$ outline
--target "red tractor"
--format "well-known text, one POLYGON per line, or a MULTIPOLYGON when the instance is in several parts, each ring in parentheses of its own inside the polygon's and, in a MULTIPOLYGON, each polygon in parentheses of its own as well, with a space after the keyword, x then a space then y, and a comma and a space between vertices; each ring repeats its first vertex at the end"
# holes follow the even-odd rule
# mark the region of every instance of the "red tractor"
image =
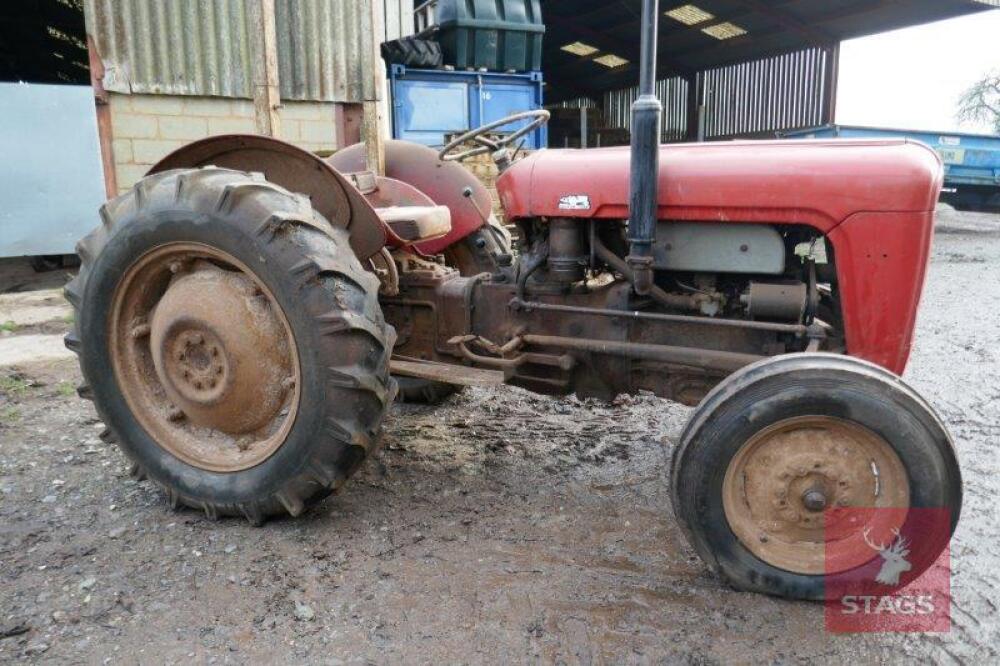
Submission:
MULTIPOLYGON (((409 399, 436 400, 459 386, 509 383, 542 393, 605 397, 642 390, 698 406, 674 451, 671 483, 675 513, 707 566, 739 588, 798 598, 823 599, 829 549, 906 527, 912 507, 947 509, 953 531, 961 506, 961 478, 951 439, 931 407, 898 377, 908 360, 943 170, 937 156, 924 146, 897 140, 752 142, 657 146, 660 107, 653 94, 655 23, 646 13, 643 33, 642 94, 633 111, 633 146, 629 149, 543 150, 519 160, 511 145, 548 117, 538 110, 514 133, 495 133, 506 121, 472 131, 440 151, 401 142, 388 142, 385 177, 366 172, 363 146, 346 149, 327 161, 280 141, 257 136, 222 136, 199 141, 168 156, 131 190, 102 206, 102 224, 78 244, 82 270, 65 290, 77 313, 67 345, 79 353, 85 385, 112 437, 134 463, 134 473, 162 485, 172 505, 195 507, 210 516, 242 515, 257 525, 275 514, 298 515, 342 485, 378 446, 383 419, 399 390, 409 399), (507 220, 519 229, 517 247, 492 216, 490 194, 456 160, 484 152, 493 156, 502 172, 497 184, 507 220), (839 508, 900 508, 876 535, 864 521, 838 525, 839 508)), ((837 573, 862 566, 878 555, 867 548, 858 557, 839 560, 837 573)), ((940 553, 951 536, 947 532, 925 547, 940 553)))

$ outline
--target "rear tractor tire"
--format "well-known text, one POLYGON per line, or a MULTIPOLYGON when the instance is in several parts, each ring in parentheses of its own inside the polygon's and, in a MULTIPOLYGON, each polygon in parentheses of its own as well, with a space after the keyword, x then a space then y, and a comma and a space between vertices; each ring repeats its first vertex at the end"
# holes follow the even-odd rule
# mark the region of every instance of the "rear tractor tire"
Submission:
POLYGON ((866 545, 869 532, 918 534, 923 557, 913 562, 910 576, 917 577, 945 549, 960 517, 962 490, 958 460, 946 429, 928 404, 898 377, 873 364, 845 356, 807 353, 782 356, 755 363, 731 375, 705 397, 691 418, 674 453, 671 487, 674 511, 689 540, 706 564, 735 588, 796 599, 821 600, 827 597, 827 578, 865 580, 880 555, 866 545), (938 526, 927 531, 923 509, 940 509, 938 526))
POLYGON ((256 525, 277 514, 298 515, 342 485, 379 443, 383 418, 396 390, 387 368, 396 333, 385 323, 377 300, 378 280, 364 270, 349 246, 346 230, 334 228, 312 209, 309 199, 265 181, 261 175, 210 167, 153 174, 101 208, 102 224, 79 243, 80 273, 64 290, 75 311, 74 331, 65 337, 67 346, 78 354, 85 383, 79 393, 93 400, 111 441, 115 441, 132 462, 135 477, 147 477, 165 489, 171 507, 195 507, 211 518, 240 514, 256 525))

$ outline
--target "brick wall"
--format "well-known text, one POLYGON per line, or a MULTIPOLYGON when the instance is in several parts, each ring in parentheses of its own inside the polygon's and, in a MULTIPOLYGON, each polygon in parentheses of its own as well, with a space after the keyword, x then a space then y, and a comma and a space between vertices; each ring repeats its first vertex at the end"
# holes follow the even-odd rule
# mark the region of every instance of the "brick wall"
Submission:
MULTIPOLYGON (((119 191, 126 190, 142 177, 150 167, 170 152, 192 141, 216 134, 254 133, 253 106, 250 101, 210 97, 111 94, 110 102, 114 160, 119 191)), ((282 103, 279 113, 281 120, 281 138, 309 151, 330 151, 339 147, 334 119, 336 105, 332 103, 287 101, 282 103)))

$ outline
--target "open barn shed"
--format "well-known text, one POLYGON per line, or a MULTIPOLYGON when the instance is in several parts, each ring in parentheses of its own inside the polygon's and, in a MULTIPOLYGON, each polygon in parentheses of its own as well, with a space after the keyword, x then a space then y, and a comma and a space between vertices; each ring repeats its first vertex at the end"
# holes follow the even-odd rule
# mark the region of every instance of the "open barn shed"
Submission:
MULTIPOLYGON (((778 131, 830 123, 835 119, 839 44, 844 40, 1000 7, 999 0, 697 0, 691 3, 660 1, 658 56, 658 94, 664 106, 663 141, 773 136, 778 131)), ((629 107, 637 94, 641 0, 546 0, 542 6, 547 31, 543 57, 548 102, 600 110, 589 118, 621 141, 621 130, 629 127, 629 107)), ((602 135, 590 126, 590 146, 602 135)))
MULTIPOLYGON (((77 230, 65 222, 93 209, 94 202, 128 188, 162 157, 182 144, 214 134, 264 131, 316 152, 331 152, 359 140, 366 113, 384 123, 387 113, 378 44, 415 32, 413 0, 20 0, 0 4, 0 95, 11 119, 4 131, 24 159, 8 163, 8 202, 4 254, 69 252, 77 230), (30 193, 52 190, 56 183, 77 197, 46 196, 44 216, 30 193), (58 149, 68 173, 53 179, 52 140, 65 134, 58 149), (263 115, 254 101, 254 90, 269 89, 263 115), (37 220, 29 228, 20 220, 37 220)), ((1000 5, 999 0, 673 0, 659 3, 659 94, 664 106, 662 140, 672 141, 773 135, 779 131, 833 122, 835 113, 839 43, 845 39, 986 10, 1000 5)), ((640 0, 543 0, 540 4, 545 30, 542 64, 546 104, 564 107, 553 118, 551 147, 628 142, 629 108, 637 93, 640 0)))

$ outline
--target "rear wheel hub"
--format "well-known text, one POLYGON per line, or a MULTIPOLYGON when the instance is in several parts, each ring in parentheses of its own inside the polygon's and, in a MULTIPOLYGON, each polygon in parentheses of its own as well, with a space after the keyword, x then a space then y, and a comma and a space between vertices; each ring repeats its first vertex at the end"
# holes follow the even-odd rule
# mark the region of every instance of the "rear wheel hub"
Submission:
POLYGON ((268 289, 246 266, 217 249, 191 243, 175 243, 155 249, 129 268, 116 293, 111 332, 115 373, 134 414, 157 443, 189 464, 211 471, 236 471, 257 465, 280 448, 293 422, 298 400, 299 369, 294 340, 282 311, 268 289))
POLYGON ((224 270, 203 261, 188 273, 175 277, 158 303, 152 316, 150 346, 158 378, 176 407, 193 423, 232 434, 247 433, 258 429, 274 418, 283 401, 283 386, 291 376, 290 360, 280 321, 267 299, 246 275, 224 270))

